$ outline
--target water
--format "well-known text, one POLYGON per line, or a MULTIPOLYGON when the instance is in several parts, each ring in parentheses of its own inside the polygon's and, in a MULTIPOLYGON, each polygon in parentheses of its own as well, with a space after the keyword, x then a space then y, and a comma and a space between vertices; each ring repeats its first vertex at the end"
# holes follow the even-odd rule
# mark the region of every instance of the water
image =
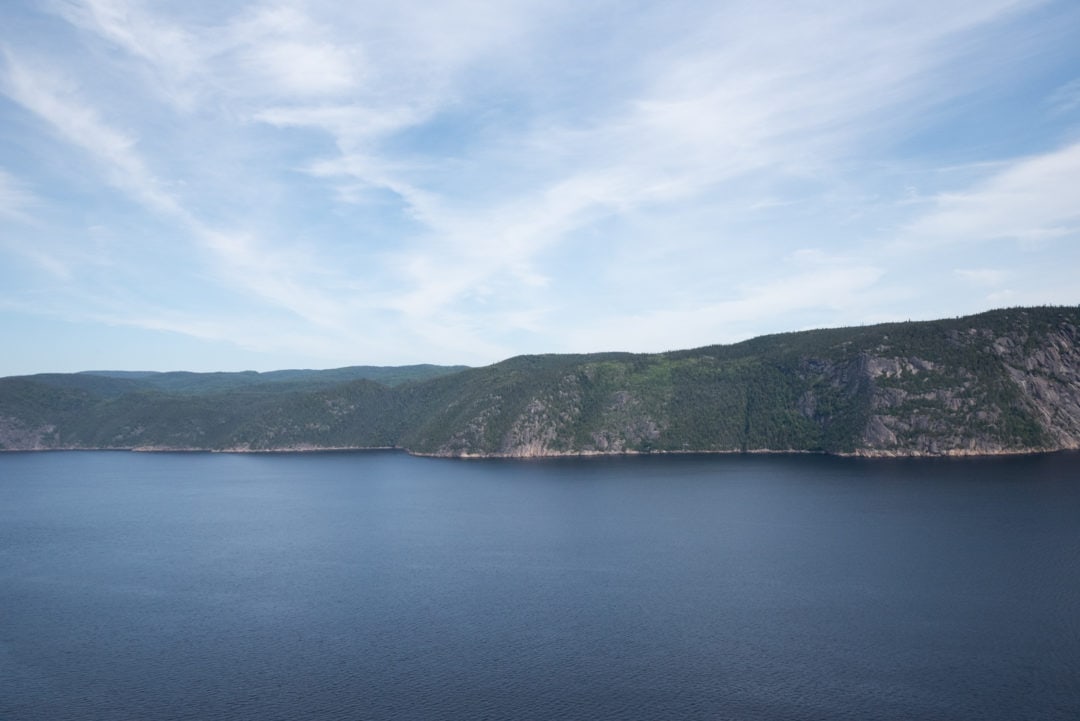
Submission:
POLYGON ((247 455, 94 453, 0 454, 0 720, 296 719, 1068 719, 1080 719, 1080 455, 973 460, 872 461, 821 457, 660 457, 519 462, 420 459, 394 453, 247 455))

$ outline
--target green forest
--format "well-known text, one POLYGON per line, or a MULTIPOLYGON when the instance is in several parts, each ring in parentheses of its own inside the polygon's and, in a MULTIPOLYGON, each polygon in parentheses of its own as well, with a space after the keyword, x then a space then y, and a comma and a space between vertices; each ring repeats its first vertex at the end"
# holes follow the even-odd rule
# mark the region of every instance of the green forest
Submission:
POLYGON ((224 373, 89 372, 0 378, 0 448, 7 450, 77 449, 294 450, 349 448, 400 448, 414 453, 450 456, 536 456, 611 453, 799 451, 883 455, 1023 452, 1076 448, 1080 437, 1080 308, 1044 307, 999 310, 962 318, 807 331, 758 337, 741 343, 654 354, 523 355, 478 369, 459 366, 354 367, 331 370, 224 373))

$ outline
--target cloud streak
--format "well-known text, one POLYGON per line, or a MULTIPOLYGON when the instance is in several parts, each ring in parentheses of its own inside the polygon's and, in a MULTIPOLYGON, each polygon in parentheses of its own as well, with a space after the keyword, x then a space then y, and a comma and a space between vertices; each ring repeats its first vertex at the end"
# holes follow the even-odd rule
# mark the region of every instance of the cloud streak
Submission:
POLYGON ((193 242, 210 253, 212 266, 230 287, 243 288, 263 299, 286 309, 317 325, 333 328, 341 323, 341 317, 337 302, 300 277, 306 264, 301 259, 260 246, 257 240, 243 233, 215 228, 187 209, 182 200, 153 173, 138 150, 136 140, 114 129, 58 75, 31 66, 6 52, 4 73, 0 78, 0 89, 13 100, 38 116, 61 137, 96 160, 108 182, 148 209, 182 224, 193 242))
POLYGON ((4 71, 0 78, 0 91, 46 122, 62 139, 88 153, 101 163, 110 183, 157 211, 178 214, 183 212, 173 198, 164 190, 136 152, 134 139, 108 126, 100 117, 98 113, 79 99, 77 89, 60 75, 31 65, 8 52, 4 52, 4 71))
POLYGON ((1080 205, 1077 189, 1080 185, 1080 143, 1075 143, 1048 153, 1019 160, 989 178, 962 192, 945 193, 936 198, 933 210, 909 225, 904 234, 915 242, 934 243, 974 243, 1000 239, 1009 239, 1024 243, 1036 243, 1043 240, 1073 236, 1080 230, 1080 205))
MULTIPOLYGON (((1017 0, 851 3, 679 2, 631 7, 557 2, 370 2, 362 7, 322 0, 164 5, 136 0, 51 0, 43 8, 18 0, 0 13, 0 29, 0 123, 18 142, 0 157, 0 222, 17 229, 34 254, 6 242, 4 251, 80 288, 68 310, 103 303, 88 320, 276 351, 291 343, 310 350, 312 360, 488 362, 523 351, 655 349, 732 340, 768 330, 965 311, 988 297, 1038 298, 1032 276, 1060 289, 1059 269, 1075 259, 1080 159, 1069 66, 1080 54, 1061 43, 1061 29, 1080 19, 1066 1, 1017 0), (1046 129, 1021 147, 1005 118, 1046 129), (974 261, 964 255, 975 246, 991 254, 974 261)), ((49 295, 49 282, 10 277, 10 293, 49 295)))
POLYGON ((34 194, 28 189, 24 183, 0 168, 0 217, 26 222, 31 219, 28 211, 39 202, 34 194))

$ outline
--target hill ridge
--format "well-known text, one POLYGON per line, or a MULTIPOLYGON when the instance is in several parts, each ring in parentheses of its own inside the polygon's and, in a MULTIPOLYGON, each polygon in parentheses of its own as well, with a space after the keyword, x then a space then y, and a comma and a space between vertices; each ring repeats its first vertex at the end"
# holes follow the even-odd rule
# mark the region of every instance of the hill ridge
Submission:
POLYGON ((391 383, 358 376, 285 375, 273 382, 249 382, 248 374, 179 374, 134 378, 87 374, 53 374, 0 378, 0 447, 9 450, 64 448, 183 449, 247 451, 393 447, 424 455, 468 457, 524 457, 666 452, 816 452, 880 456, 1020 453, 1080 449, 1080 306, 999 309, 957 318, 799 331, 761 336, 737 343, 666 352, 522 355, 480 368, 421 366, 432 374, 391 383), (168 378, 209 385, 200 390, 163 383, 168 378))

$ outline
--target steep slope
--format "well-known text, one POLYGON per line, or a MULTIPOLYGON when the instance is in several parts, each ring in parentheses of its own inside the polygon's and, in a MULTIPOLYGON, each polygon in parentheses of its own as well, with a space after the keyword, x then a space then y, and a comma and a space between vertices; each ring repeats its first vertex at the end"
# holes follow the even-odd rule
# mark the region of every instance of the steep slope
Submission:
POLYGON ((403 445, 415 451, 443 455, 543 456, 556 454, 671 451, 816 451, 878 455, 997 453, 1080 447, 1080 340, 1077 308, 1039 308, 997 311, 961 319, 782 334, 731 345, 653 355, 537 356, 514 359, 460 376, 429 399, 420 423, 403 437, 403 445))
MULTIPOLYGON (((450 456, 538 456, 593 453, 803 451, 875 455, 966 454, 1041 451, 1080 448, 1080 307, 1002 310, 956 319, 786 333, 734 344, 667 353, 520 356, 492 365, 392 384, 360 379, 334 383, 334 376, 288 371, 271 382, 251 382, 234 374, 84 374, 0 379, 0 447, 9 449, 78 448, 189 448, 243 450, 393 446, 419 453, 450 456)), ((421 377, 432 367, 384 371, 383 378, 421 377)))

